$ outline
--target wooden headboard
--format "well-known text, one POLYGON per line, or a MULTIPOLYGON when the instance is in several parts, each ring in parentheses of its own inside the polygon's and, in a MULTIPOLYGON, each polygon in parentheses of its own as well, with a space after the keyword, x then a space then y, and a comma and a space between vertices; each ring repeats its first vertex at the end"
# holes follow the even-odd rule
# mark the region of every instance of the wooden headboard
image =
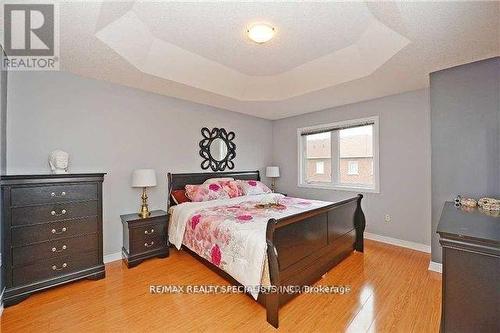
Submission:
POLYGON ((184 189, 186 184, 191 184, 195 185, 202 184, 206 179, 214 178, 231 177, 235 179, 248 180, 260 180, 260 176, 259 171, 246 171, 234 172, 223 172, 201 173, 167 173, 168 189, 168 207, 176 204, 171 198, 171 191, 179 189, 184 189))

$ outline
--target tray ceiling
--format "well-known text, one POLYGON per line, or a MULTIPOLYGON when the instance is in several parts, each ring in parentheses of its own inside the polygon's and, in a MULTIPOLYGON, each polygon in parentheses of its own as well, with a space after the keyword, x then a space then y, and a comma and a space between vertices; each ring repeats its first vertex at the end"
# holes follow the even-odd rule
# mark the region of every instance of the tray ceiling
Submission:
POLYGON ((428 73, 439 69, 499 55, 500 31, 500 2, 405 2, 365 3, 327 2, 317 3, 295 2, 214 3, 200 2, 195 3, 135 1, 131 2, 60 2, 61 65, 64 70, 85 76, 109 81, 157 93, 270 119, 277 119, 336 106, 422 88, 428 86, 428 73), (247 26, 256 22, 267 22, 276 28, 276 37, 262 45, 250 41, 246 35, 247 26))

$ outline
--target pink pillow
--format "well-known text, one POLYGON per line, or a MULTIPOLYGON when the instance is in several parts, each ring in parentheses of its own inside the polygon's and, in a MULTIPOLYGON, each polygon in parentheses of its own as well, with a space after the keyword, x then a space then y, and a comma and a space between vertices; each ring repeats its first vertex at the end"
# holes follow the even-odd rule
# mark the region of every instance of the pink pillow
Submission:
POLYGON ((223 199, 228 199, 229 195, 223 188, 220 184, 211 183, 213 184, 189 185, 185 186, 186 191, 186 195, 191 201, 195 202, 199 202, 212 200, 223 199))
POLYGON ((244 195, 252 195, 270 193, 272 192, 265 184, 259 181, 253 180, 241 180, 240 179, 239 184, 242 189, 244 195))

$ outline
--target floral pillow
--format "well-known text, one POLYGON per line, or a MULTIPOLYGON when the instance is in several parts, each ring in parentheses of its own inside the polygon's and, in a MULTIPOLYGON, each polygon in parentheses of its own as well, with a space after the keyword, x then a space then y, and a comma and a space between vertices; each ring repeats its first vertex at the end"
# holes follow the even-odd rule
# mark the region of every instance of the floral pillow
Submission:
POLYGON ((263 183, 259 181, 251 180, 240 180, 239 183, 244 195, 254 195, 258 194, 271 193, 272 191, 263 183))
POLYGON ((243 191, 238 181, 230 180, 232 181, 220 181, 218 184, 222 186, 223 188, 228 194, 230 198, 238 197, 243 195, 243 191))
POLYGON ((185 186, 186 191, 186 195, 191 201, 195 202, 199 202, 212 200, 223 199, 228 199, 229 195, 223 188, 220 184, 212 183, 213 184, 190 185, 185 186))

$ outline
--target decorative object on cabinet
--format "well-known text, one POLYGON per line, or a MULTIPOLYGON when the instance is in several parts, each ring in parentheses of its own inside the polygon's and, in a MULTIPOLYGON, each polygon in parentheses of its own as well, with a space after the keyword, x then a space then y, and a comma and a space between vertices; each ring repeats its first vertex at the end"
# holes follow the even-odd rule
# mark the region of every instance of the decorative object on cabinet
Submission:
POLYGON ((485 197, 478 200, 478 205, 481 209, 489 211, 500 211, 500 199, 490 198, 485 197))
POLYGON ((459 194, 456 198, 454 203, 455 207, 460 207, 464 210, 469 211, 479 206, 479 211, 485 214, 492 216, 496 216, 500 215, 500 199, 485 197, 481 198, 477 201, 473 198, 462 198, 459 194))
POLYGON ((49 160, 48 160, 50 168, 53 174, 67 174, 68 172, 69 160, 69 155, 68 153, 61 150, 53 150, 49 155, 49 160))
POLYGON ((236 146, 233 141, 235 137, 235 133, 231 131, 227 132, 224 128, 214 128, 210 130, 204 126, 201 131, 203 138, 199 143, 200 151, 199 153, 203 160, 200 167, 204 170, 210 168, 214 171, 223 171, 227 168, 232 170, 234 167, 234 162, 232 161, 236 156, 236 146))
POLYGON ((120 215, 123 226, 123 240, 122 257, 128 268, 131 268, 136 266, 146 259, 156 257, 163 258, 168 257, 169 253, 168 244, 168 217, 167 213, 161 210, 156 210, 151 212, 150 216, 145 218, 140 218, 135 214, 120 215))
POLYGON ((464 207, 473 208, 477 206, 477 201, 475 199, 471 198, 462 198, 460 204, 464 207))
POLYGON ((270 178, 272 179, 271 188, 272 192, 275 192, 275 180, 280 177, 280 171, 278 166, 270 166, 266 167, 266 177, 270 178))
POLYGON ((102 229, 102 184, 105 174, 73 174, 6 176, 1 177, 2 206, 4 238, 2 253, 6 288, 2 299, 6 306, 17 304, 35 292, 54 286, 84 278, 93 279, 104 279, 105 271, 103 260, 102 229))
POLYGON ((132 177, 132 187, 139 187, 143 189, 142 196, 141 195, 142 203, 141 208, 139 214, 140 217, 145 218, 151 215, 148 208, 147 198, 148 200, 147 191, 147 187, 153 187, 157 185, 155 170, 153 169, 138 169, 134 171, 132 177))
POLYGON ((446 202, 444 206, 437 230, 442 248, 443 267, 442 286, 442 297, 441 332, 500 332, 500 318, 498 314, 498 300, 500 300, 500 291, 498 280, 500 273, 500 218, 485 215, 477 208, 471 208, 467 211, 454 207, 453 202, 446 202))

